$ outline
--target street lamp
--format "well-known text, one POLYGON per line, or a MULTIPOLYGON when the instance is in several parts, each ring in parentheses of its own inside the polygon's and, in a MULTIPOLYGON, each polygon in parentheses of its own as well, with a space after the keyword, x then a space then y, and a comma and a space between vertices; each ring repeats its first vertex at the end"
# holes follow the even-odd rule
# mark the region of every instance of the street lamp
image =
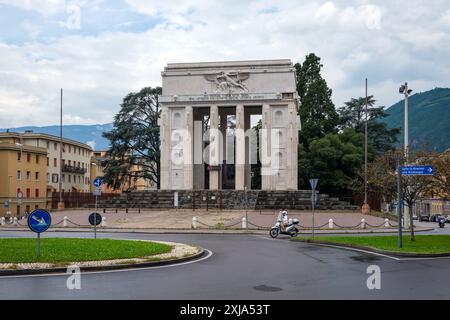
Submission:
MULTIPOLYGON (((402 84, 399 89, 399 93, 404 95, 405 99, 404 106, 404 147, 405 161, 407 165, 409 161, 409 132, 408 109, 408 98, 411 93, 413 90, 408 87, 408 83, 406 81, 405 84, 402 84)), ((404 212, 404 226, 406 229, 409 225, 409 212, 410 208, 406 206, 405 205, 404 212)))
POLYGON ((404 150, 405 154, 406 162, 408 162, 409 150, 409 129, 408 124, 409 126, 408 117, 408 98, 411 93, 413 90, 408 88, 408 84, 406 81, 405 84, 401 85, 399 89, 399 93, 404 95, 405 99, 405 103, 404 122, 404 150))

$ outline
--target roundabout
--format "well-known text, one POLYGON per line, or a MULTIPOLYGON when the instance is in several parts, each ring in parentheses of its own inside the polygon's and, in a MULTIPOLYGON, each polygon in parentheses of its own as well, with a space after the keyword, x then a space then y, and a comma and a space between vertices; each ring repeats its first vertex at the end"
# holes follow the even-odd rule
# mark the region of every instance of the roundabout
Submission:
POLYGON ((157 265, 165 265, 183 262, 201 257, 205 253, 202 248, 181 243, 163 241, 100 239, 74 238, 45 238, 41 240, 41 245, 40 257, 36 256, 34 248, 36 240, 31 238, 20 238, 18 239, 0 239, 0 276, 5 275, 30 274, 65 272, 68 266, 75 266, 85 271, 120 269, 156 266, 157 265))
MULTIPOLYGON (((282 236, 272 240, 268 235, 222 234, 173 234, 129 233, 112 233, 100 232, 97 239, 110 238, 128 240, 145 240, 155 242, 170 242, 185 243, 206 249, 202 257, 180 263, 139 268, 134 267, 117 270, 81 271, 81 290, 67 290, 66 282, 70 275, 63 273, 51 274, 4 276, 0 278, 0 300, 32 299, 167 299, 171 300, 224 299, 230 300, 253 299, 261 300, 268 299, 437 299, 448 298, 450 259, 441 258, 422 260, 396 260, 371 253, 345 250, 300 242, 289 241, 290 237, 282 236), (378 265, 381 270, 381 290, 368 290, 366 283, 368 277, 367 268, 372 265, 378 265)), ((92 238, 92 232, 56 232, 47 236, 53 238, 92 238)), ((0 233, 0 238, 30 238, 34 236, 29 232, 7 231, 0 233)))

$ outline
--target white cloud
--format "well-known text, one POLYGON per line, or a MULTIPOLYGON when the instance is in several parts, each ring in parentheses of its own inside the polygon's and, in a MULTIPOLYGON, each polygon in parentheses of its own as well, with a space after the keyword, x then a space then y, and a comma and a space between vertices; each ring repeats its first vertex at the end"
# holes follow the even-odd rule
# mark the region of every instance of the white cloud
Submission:
MULTIPOLYGON (((399 83, 409 80, 416 91, 437 86, 449 86, 450 62, 447 55, 450 50, 449 28, 445 26, 450 11, 446 2, 432 1, 423 6, 418 0, 392 2, 344 1, 335 2, 315 1, 222 1, 191 0, 185 1, 153 1, 127 0, 132 10, 146 15, 151 19, 157 17, 159 23, 146 30, 138 32, 109 32, 93 35, 82 35, 70 32, 51 40, 39 41, 39 37, 45 34, 46 30, 40 30, 34 41, 18 45, 0 43, 0 128, 29 124, 56 124, 59 118, 59 88, 64 87, 64 101, 65 121, 72 123, 109 123, 117 111, 122 98, 130 91, 136 91, 145 86, 156 86, 161 84, 161 71, 168 62, 283 58, 290 58, 294 62, 303 61, 305 55, 313 51, 322 58, 324 75, 333 91, 333 97, 337 106, 352 97, 364 94, 363 81, 368 76, 371 89, 381 104, 390 105, 399 99, 397 91, 399 83)), ((20 1, 19 5, 30 10, 37 7, 34 2, 20 1)), ((105 10, 99 10, 98 15, 107 14, 105 10)), ((123 22, 132 23, 127 15, 123 22)))

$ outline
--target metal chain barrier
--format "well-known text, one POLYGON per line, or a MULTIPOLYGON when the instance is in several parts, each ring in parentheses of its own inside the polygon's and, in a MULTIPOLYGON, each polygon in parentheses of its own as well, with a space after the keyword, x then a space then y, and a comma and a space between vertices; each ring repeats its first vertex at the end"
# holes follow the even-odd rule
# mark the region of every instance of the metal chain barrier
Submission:
POLYGON ((365 224, 370 227, 375 228, 377 228, 384 227, 385 223, 384 221, 382 224, 378 225, 372 225, 366 222, 365 224))

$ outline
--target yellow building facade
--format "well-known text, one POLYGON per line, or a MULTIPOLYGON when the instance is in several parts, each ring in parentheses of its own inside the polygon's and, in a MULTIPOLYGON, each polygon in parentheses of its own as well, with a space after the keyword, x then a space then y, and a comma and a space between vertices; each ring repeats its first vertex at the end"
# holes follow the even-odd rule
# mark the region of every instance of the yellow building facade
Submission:
POLYGON ((48 209, 49 203, 46 190, 47 185, 46 182, 47 166, 46 164, 47 150, 41 147, 29 146, 22 144, 20 138, 14 135, 3 137, 0 138, 0 198, 1 203, 0 212, 0 216, 4 216, 19 217, 25 215, 25 211, 29 213, 38 208, 48 209), (20 190, 23 196, 21 205, 18 194, 20 190))

